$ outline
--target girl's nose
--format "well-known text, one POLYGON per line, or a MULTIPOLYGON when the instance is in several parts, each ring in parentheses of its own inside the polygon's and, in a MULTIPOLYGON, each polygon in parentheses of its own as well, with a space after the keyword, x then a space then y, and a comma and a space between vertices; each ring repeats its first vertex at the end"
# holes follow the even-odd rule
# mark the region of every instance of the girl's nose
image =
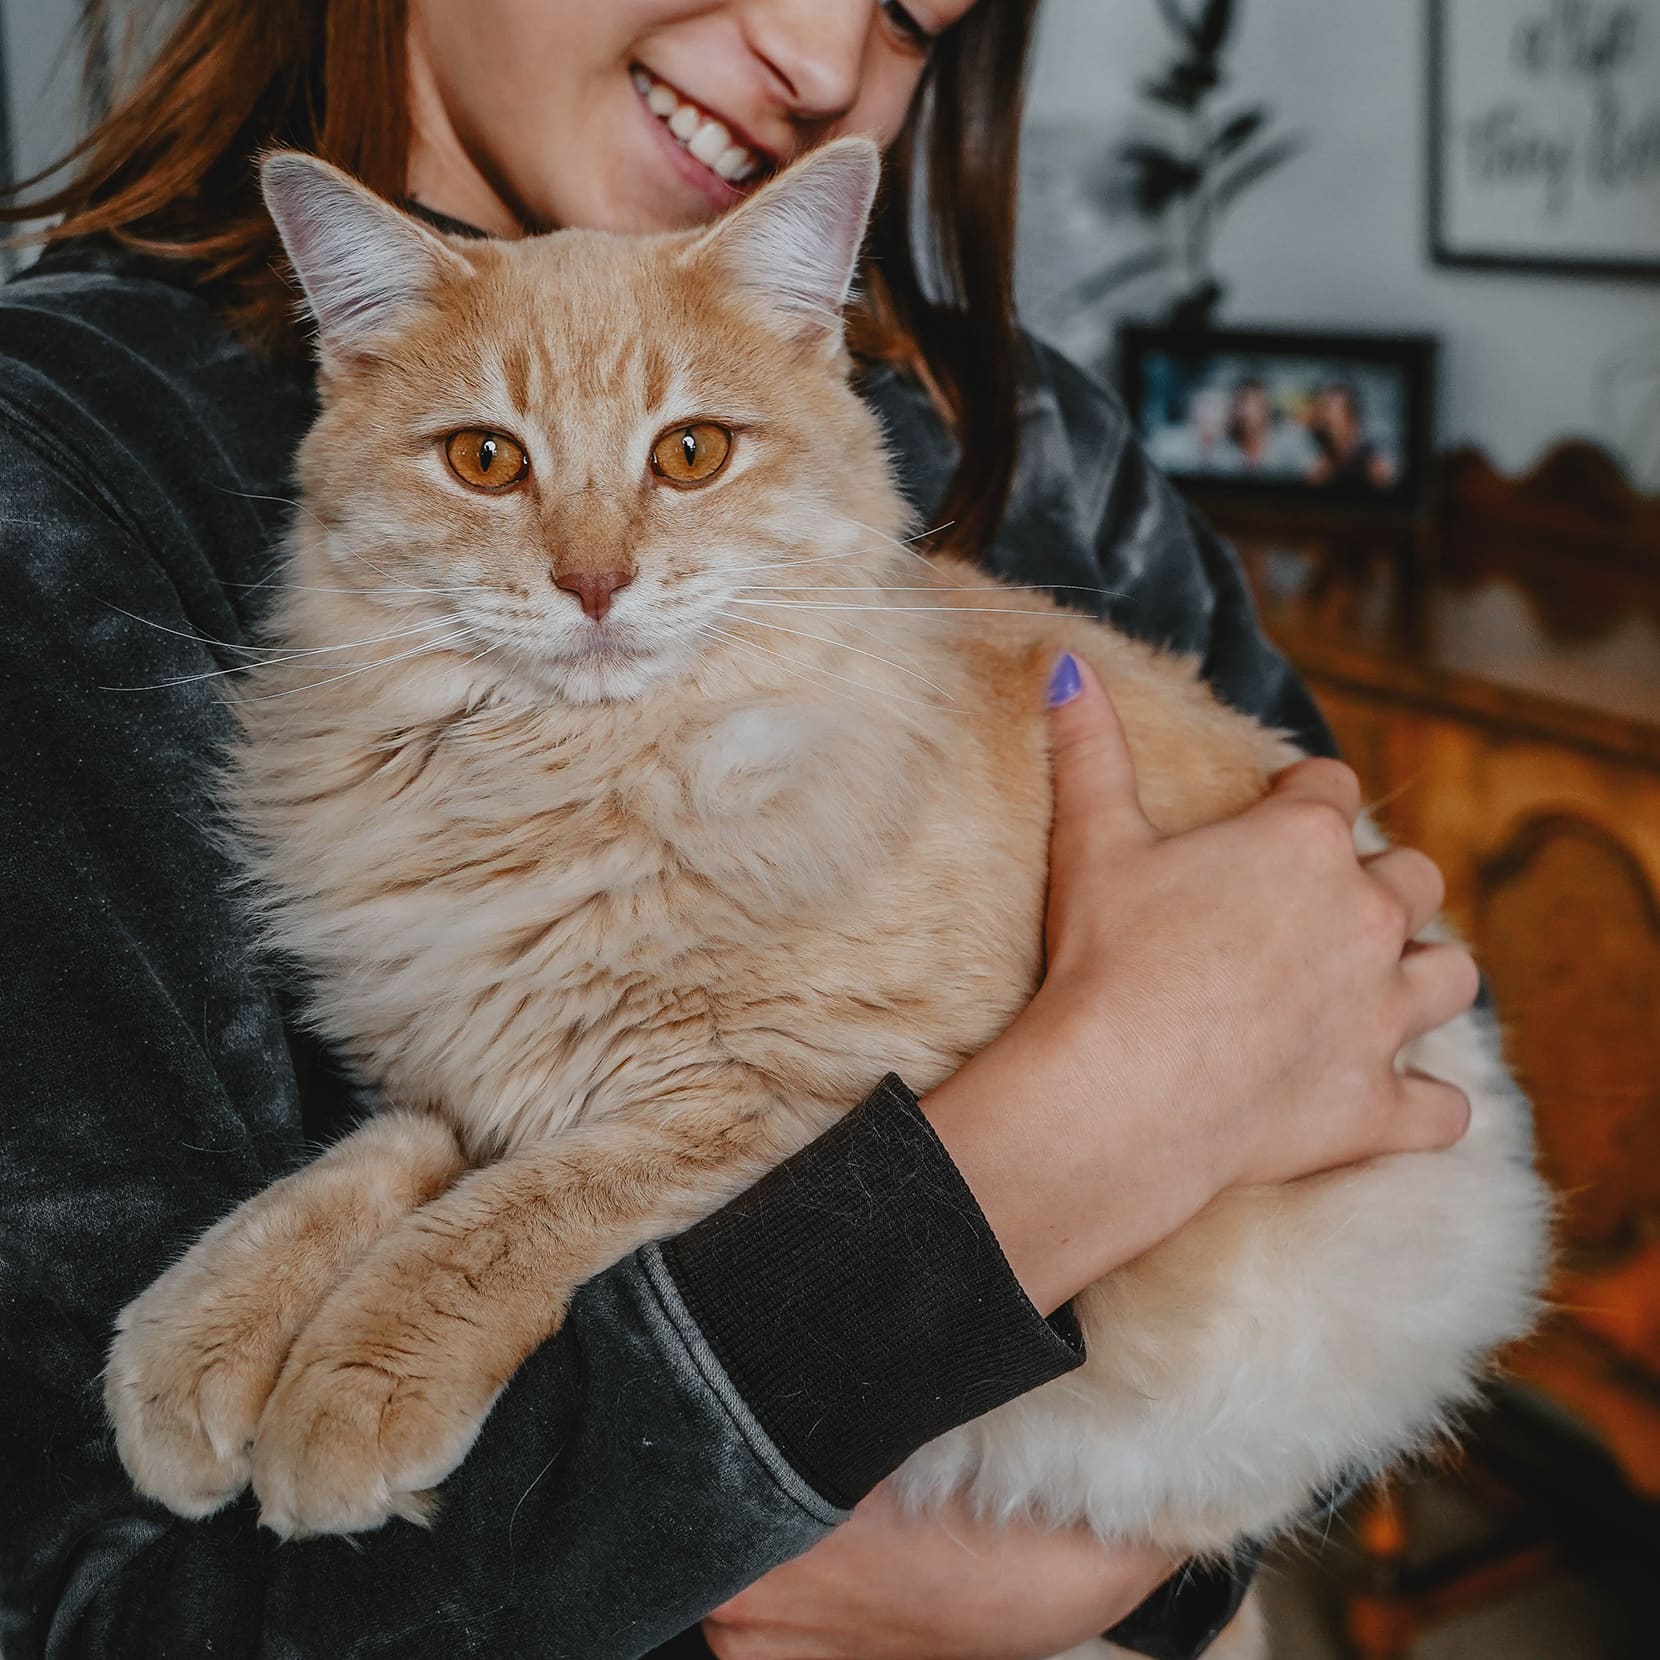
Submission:
POLYGON ((873 0, 754 0, 745 14, 745 32, 750 48, 766 65, 794 116, 809 121, 831 120, 852 108, 859 94, 867 43, 876 10, 873 0))

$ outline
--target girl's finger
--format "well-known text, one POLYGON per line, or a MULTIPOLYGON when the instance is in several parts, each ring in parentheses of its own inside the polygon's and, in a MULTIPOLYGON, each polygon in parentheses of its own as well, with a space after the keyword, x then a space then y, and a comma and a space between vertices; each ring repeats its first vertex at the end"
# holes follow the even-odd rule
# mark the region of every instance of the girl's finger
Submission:
POLYGON ((1422 1073, 1408 1071, 1400 1077, 1396 1109, 1389 1122, 1387 1143, 1379 1152, 1440 1151, 1457 1143, 1468 1130, 1471 1112, 1468 1096, 1460 1088, 1422 1073))
POLYGON ((1279 773, 1273 780, 1270 795, 1284 799, 1310 799, 1334 808, 1352 825, 1359 815, 1362 803, 1361 784, 1353 769, 1338 761, 1322 757, 1305 759, 1279 773))
POLYGON ((1403 956, 1400 969, 1406 987, 1405 1038, 1410 1039, 1437 1028, 1470 1008, 1479 994, 1480 975, 1472 956, 1463 947, 1448 943, 1410 945, 1403 956))
POLYGON ((1054 784, 1054 815, 1051 839, 1051 870, 1063 873, 1073 860, 1096 860, 1114 839, 1156 840, 1156 832, 1141 810, 1130 749, 1115 708, 1093 669, 1069 652, 1057 659, 1049 683, 1051 753, 1054 784))
POLYGON ((1430 859, 1416 849, 1400 847, 1373 856, 1361 861, 1371 876, 1388 888, 1403 905, 1407 921, 1406 934, 1409 939, 1421 932, 1439 911, 1445 894, 1445 882, 1439 867, 1430 859))

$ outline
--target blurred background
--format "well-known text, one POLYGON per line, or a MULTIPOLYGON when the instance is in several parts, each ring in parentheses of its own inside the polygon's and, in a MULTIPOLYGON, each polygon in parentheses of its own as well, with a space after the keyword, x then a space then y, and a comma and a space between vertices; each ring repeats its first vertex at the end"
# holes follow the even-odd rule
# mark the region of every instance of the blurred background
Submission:
MULTIPOLYGON (((1543 1160, 1562 1195, 1563 1267, 1544 1331, 1505 1360, 1491 1408, 1468 1426, 1465 1444, 1313 1521, 1269 1566, 1278 1659, 1601 1660, 1660 1656, 1660 0, 1046 0, 1032 79, 1023 193, 1021 299, 1028 325, 1119 386, 1154 455, 1239 547, 1269 631, 1302 669, 1388 827, 1441 862, 1456 920, 1477 943, 1508 1031, 1511 1058, 1536 1102, 1543 1160)), ((58 155, 77 130, 77 0, 2 0, 0 140, 16 177, 58 155)))
POLYGON ((1225 138, 1230 116, 1266 110, 1265 124, 1205 168, 1210 197, 1222 196, 1210 237, 1212 267, 1227 291, 1218 321, 1438 333, 1445 349, 1437 425, 1443 444, 1478 443, 1503 470, 1528 469, 1564 434, 1594 439, 1622 461, 1635 481, 1660 489, 1660 12, 1647 0, 1388 0, 1236 0, 1214 55, 1191 49, 1171 26, 1171 13, 1200 18, 1217 10, 1198 0, 1045 0, 1029 103, 1023 307, 1029 320, 1078 356, 1098 362, 1119 317, 1158 315, 1185 290, 1180 247, 1189 217, 1177 169, 1125 167, 1120 152, 1141 142, 1189 162, 1201 140, 1225 138), (1431 22, 1437 17, 1459 105, 1441 145, 1462 179, 1472 171, 1471 127, 1516 105, 1514 119, 1489 124, 1512 139, 1509 173, 1495 155, 1484 202, 1449 227, 1456 247, 1502 259, 1495 268, 1441 266, 1430 254, 1431 22), (1507 73, 1518 29, 1557 21, 1565 33, 1556 74, 1507 73), (1635 39, 1629 57, 1603 73, 1566 66, 1625 18, 1635 39), (1089 279, 1152 249, 1169 253, 1172 263, 1095 298, 1089 279), (1607 97, 1626 152, 1620 187, 1600 177, 1598 110, 1607 97), (1203 97, 1196 116, 1151 94, 1176 63, 1192 65, 1203 97), (1552 140, 1582 147, 1556 212, 1544 160, 1529 151, 1552 140), (1648 264, 1627 279, 1581 270, 1520 273, 1526 259, 1648 264), (1239 162, 1279 160, 1229 195, 1239 162), (1136 186, 1163 212, 1136 212, 1136 186), (1203 87, 1206 70, 1227 78, 1218 90, 1203 87))
POLYGON ((1304 673, 1392 833, 1429 851, 1448 874, 1450 910, 1479 947, 1562 1201, 1563 1270, 1544 1332, 1506 1360, 1492 1411, 1470 1426, 1463 1454, 1433 1459, 1316 1523, 1271 1565, 1277 1656, 1511 1660, 1660 1655, 1660 466, 1660 2, 1636 0, 1047 0, 1029 102, 1021 292, 1028 323, 1119 384, 1153 454, 1240 548, 1268 628, 1304 673))

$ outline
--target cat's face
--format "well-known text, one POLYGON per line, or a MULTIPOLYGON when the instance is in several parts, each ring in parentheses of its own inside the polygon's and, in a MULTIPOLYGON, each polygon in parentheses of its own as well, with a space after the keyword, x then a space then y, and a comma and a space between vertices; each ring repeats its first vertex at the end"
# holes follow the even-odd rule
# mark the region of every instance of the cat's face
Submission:
POLYGON ((839 318, 876 176, 874 149, 851 139, 819 153, 704 234, 633 240, 585 231, 455 250, 315 162, 287 156, 267 164, 267 192, 320 325, 323 412, 300 453, 300 484, 338 582, 385 607, 389 630, 407 627, 411 652, 440 642, 460 655, 480 654, 524 691, 579 702, 625 699, 739 652, 761 661, 787 641, 755 632, 758 598, 870 582, 903 515, 887 479, 876 423, 847 385, 839 318))

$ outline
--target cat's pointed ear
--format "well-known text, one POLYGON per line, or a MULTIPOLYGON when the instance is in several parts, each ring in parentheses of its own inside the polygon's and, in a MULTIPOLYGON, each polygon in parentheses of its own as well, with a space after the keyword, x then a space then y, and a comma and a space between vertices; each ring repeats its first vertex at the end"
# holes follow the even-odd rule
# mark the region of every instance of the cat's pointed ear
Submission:
POLYGON ((447 278, 468 273, 466 262, 423 226, 325 162, 295 151, 269 154, 260 167, 264 199, 318 326, 324 358, 357 356, 370 340, 396 325, 447 278))
POLYGON ((766 303, 805 339, 828 345, 841 343, 843 310, 854 276, 879 179, 880 157, 874 142, 860 136, 832 141, 807 155, 727 214, 694 245, 693 258, 718 261, 726 283, 766 303))

